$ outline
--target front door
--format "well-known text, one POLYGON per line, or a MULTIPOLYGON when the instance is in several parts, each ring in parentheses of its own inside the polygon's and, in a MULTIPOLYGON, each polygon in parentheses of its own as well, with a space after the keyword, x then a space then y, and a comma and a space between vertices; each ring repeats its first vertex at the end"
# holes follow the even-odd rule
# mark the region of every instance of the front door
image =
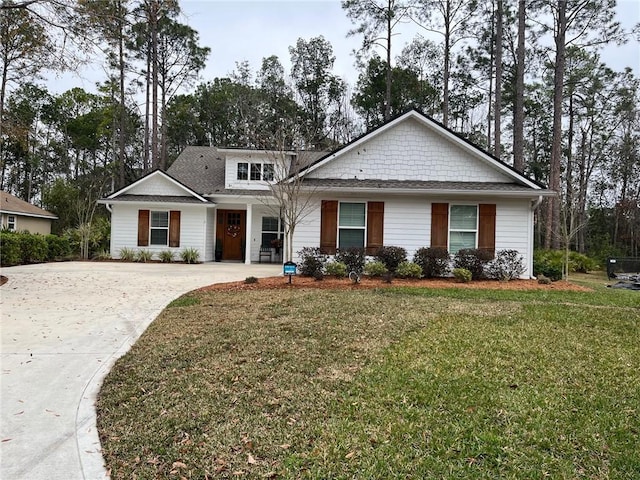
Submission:
POLYGON ((222 260, 243 260, 245 252, 246 232, 246 211, 242 210, 218 210, 217 215, 217 243, 222 246, 222 260))

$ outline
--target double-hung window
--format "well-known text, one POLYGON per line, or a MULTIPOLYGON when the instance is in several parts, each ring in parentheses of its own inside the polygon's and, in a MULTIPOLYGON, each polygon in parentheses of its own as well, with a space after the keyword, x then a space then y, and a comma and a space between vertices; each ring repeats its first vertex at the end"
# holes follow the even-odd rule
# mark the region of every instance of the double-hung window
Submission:
POLYGON ((456 254, 460 249, 473 248, 477 248, 478 218, 478 209, 477 205, 451 205, 449 219, 450 219, 449 232, 449 250, 450 254, 456 254))
POLYGON ((278 217, 262 217, 262 229, 261 246, 266 247, 270 247, 274 246, 274 241, 283 238, 283 222, 278 219, 278 217))
POLYGON ((262 164, 258 163, 251 163, 250 176, 250 180, 261 180, 262 178, 262 164))
POLYGON ((274 179, 274 165, 272 164, 265 163, 263 166, 263 180, 266 181, 273 181, 274 179))
POLYGON ((11 231, 15 231, 16 229, 16 216, 14 215, 8 215, 7 220, 7 230, 11 231))
POLYGON ((166 246, 168 245, 169 229, 169 212, 165 211, 150 211, 150 245, 157 245, 166 246))
POLYGON ((248 180, 248 178, 249 164, 245 162, 241 162, 237 164, 237 180, 248 180))
POLYGON ((357 247, 361 248, 365 246, 366 218, 366 203, 362 203, 340 202, 339 206, 338 225, 338 248, 342 249, 346 248, 357 247))

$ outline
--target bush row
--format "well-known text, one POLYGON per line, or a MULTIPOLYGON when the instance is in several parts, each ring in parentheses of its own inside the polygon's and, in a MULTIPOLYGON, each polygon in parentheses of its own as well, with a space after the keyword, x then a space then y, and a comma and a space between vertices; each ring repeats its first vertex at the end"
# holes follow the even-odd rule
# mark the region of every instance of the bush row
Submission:
MULTIPOLYGON (((119 254, 121 260, 129 262, 137 262, 144 263, 152 261, 154 258, 154 253, 148 250, 144 249, 135 250, 127 247, 120 249, 119 254)), ((200 254, 198 250, 194 248, 186 248, 179 253, 179 256, 184 263, 192 264, 200 262, 200 254)), ((163 263, 170 263, 176 260, 176 252, 169 250, 164 250, 157 253, 158 259, 163 263)))
POLYGON ((3 266, 9 266, 58 260, 67 257, 71 254, 71 248, 68 239, 54 235, 47 235, 33 234, 25 232, 16 232, 2 231, 0 234, 0 264, 3 266))
MULTIPOLYGON (((559 250, 536 250, 533 257, 534 265, 534 276, 544 275, 554 281, 562 279, 566 259, 566 255, 565 251, 559 250)), ((569 254, 568 271, 572 273, 587 273, 598 269, 599 265, 595 260, 583 254, 572 251, 569 254)))
POLYGON ((364 273, 370 276, 380 276, 388 273, 399 277, 410 278, 431 278, 448 276, 451 272, 451 268, 468 270, 474 280, 486 278, 502 280, 510 280, 518 278, 525 270, 522 258, 515 249, 499 251, 495 257, 489 252, 478 249, 461 249, 453 258, 453 263, 447 250, 443 248, 422 248, 416 251, 412 262, 408 261, 406 249, 395 246, 382 246, 370 261, 366 261, 365 250, 361 248, 339 249, 332 260, 318 248, 306 247, 297 252, 300 258, 300 274, 319 278, 324 274, 345 277, 349 272, 364 273))

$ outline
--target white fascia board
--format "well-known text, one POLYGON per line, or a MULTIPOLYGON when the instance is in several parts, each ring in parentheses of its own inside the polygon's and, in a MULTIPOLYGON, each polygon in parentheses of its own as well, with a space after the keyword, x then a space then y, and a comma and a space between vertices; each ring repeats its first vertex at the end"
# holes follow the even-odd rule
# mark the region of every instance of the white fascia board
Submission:
POLYGON ((527 198, 536 199, 541 196, 549 197, 557 195, 552 191, 547 190, 541 191, 521 191, 517 192, 500 190, 467 190, 445 189, 430 189, 426 190, 416 189, 391 189, 369 188, 331 187, 326 188, 318 187, 304 187, 300 189, 311 193, 320 191, 324 194, 339 193, 365 194, 386 195, 443 196, 490 196, 502 198, 527 198))
POLYGON ((275 154, 294 155, 297 153, 293 151, 279 150, 272 150, 250 149, 233 149, 217 148, 217 152, 227 153, 250 154, 275 154))
POLYGON ((54 215, 36 214, 20 212, 16 211, 4 210, 0 210, 0 213, 3 214, 21 216, 27 217, 38 218, 54 220, 54 219, 58 219, 58 217, 54 215))
POLYGON ((114 193, 107 197, 107 199, 114 199, 130 190, 132 188, 152 178, 157 175, 160 175, 190 195, 194 197, 203 202, 208 202, 205 198, 176 180, 169 175, 164 172, 160 170, 156 170, 150 174, 145 176, 141 178, 129 185, 114 193))
POLYGON ((139 200, 133 201, 129 200, 107 199, 96 200, 98 204, 109 205, 117 204, 124 205, 138 205, 159 207, 163 206, 172 207, 197 207, 214 208, 218 205, 213 202, 205 200, 205 203, 194 203, 172 202, 163 202, 139 200))

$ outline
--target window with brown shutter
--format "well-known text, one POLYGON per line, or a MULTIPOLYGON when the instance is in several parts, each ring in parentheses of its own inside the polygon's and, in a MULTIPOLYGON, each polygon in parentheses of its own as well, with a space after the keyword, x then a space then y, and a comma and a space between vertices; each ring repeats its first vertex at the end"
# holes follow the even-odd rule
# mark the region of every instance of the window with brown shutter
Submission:
POLYGON ((383 246, 384 206, 384 202, 368 202, 367 207, 367 242, 366 251, 367 255, 374 255, 379 248, 383 246))
POLYGON ((169 247, 180 247, 180 227, 181 211, 170 211, 169 234, 169 247))
POLYGON ((448 249, 448 227, 449 203, 432 203, 431 220, 431 247, 436 247, 448 249))
POLYGON ((480 249, 488 251, 493 255, 495 255, 495 240, 496 218, 496 204, 479 204, 478 247, 480 249))
POLYGON ((321 219, 320 248, 322 253, 332 255, 336 253, 337 237, 337 223, 338 201, 328 200, 323 200, 321 203, 321 219))
POLYGON ((137 246, 148 246, 149 242, 149 226, 150 210, 139 210, 138 217, 138 239, 137 246))

